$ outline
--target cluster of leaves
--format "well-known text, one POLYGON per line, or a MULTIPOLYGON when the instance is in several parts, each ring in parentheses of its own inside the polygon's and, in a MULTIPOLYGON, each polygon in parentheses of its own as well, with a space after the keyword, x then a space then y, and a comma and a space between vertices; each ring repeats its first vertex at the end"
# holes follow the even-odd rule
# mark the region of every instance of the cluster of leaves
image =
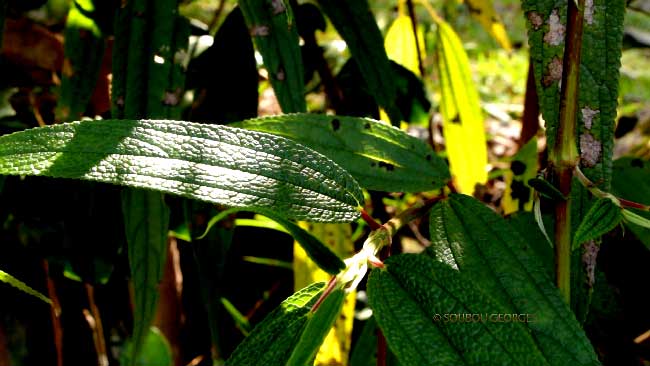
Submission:
MULTIPOLYGON (((68 14, 63 77, 57 109, 58 121, 79 120, 87 111, 102 64, 108 34, 114 34, 110 119, 60 123, 0 136, 0 175, 5 176, 39 176, 106 183, 123 187, 119 199, 134 297, 132 340, 121 362, 137 365, 148 349, 166 345, 159 333, 151 332, 166 257, 170 218, 199 201, 230 208, 213 217, 203 234, 230 235, 213 225, 242 210, 268 216, 293 236, 309 258, 332 277, 328 283, 306 284, 255 326, 224 363, 228 365, 311 365, 344 307, 346 294, 355 290, 372 265, 367 281, 368 302, 373 314, 350 358, 356 366, 376 362, 375 347, 378 328, 400 365, 493 365, 516 364, 551 365, 599 365, 598 357, 581 326, 591 295, 578 291, 568 305, 554 284, 541 210, 535 221, 508 221, 474 198, 447 190, 455 176, 459 192, 471 193, 475 184, 487 181, 485 140, 479 98, 471 80, 467 55, 451 26, 429 8, 436 27, 436 52, 448 163, 427 144, 398 128, 402 120, 411 120, 416 110, 430 107, 409 92, 419 72, 417 62, 403 67, 391 62, 367 0, 341 1, 320 0, 317 5, 291 2, 241 0, 224 21, 213 45, 187 69, 189 24, 177 11, 177 1, 126 1, 117 8, 114 28, 94 1, 75 1, 68 14), (366 215, 364 191, 429 192, 436 197, 410 209, 381 225, 365 217, 372 229, 360 252, 346 259, 297 222, 351 223, 366 215), (321 9, 345 41, 353 57, 335 79, 314 36, 304 19, 324 19, 321 9), (398 254, 382 262, 377 257, 401 227, 420 216, 428 216, 430 246, 420 254, 398 254), (304 95, 305 81, 317 72, 336 112, 344 114, 359 100, 367 110, 357 114, 386 115, 392 125, 359 116, 308 114, 304 95), (251 40, 262 56, 266 73, 284 115, 256 118, 257 73, 251 40), (233 92, 215 91, 211 83, 223 83, 232 67, 241 71, 256 90, 233 87, 233 92), (204 98, 186 113, 182 109, 183 90, 193 84, 204 98), (243 44, 231 63, 220 55, 234 39, 243 44), (207 82, 200 71, 216 56, 222 61, 207 82), (345 82, 362 84, 356 95, 342 92, 345 82), (183 117, 204 122, 217 116, 219 124, 181 121, 183 117), (175 196, 181 209, 170 208, 168 195, 175 196), (232 101, 242 95, 247 102, 232 101)), ((575 141, 585 173, 570 198, 561 196, 547 180, 537 179, 537 191, 559 201, 585 202, 575 206, 574 255, 583 256, 587 246, 625 219, 639 236, 647 238, 648 220, 628 208, 647 209, 608 193, 613 180, 613 192, 635 199, 628 182, 642 176, 634 171, 636 160, 611 162, 624 2, 593 0, 584 11, 585 27, 579 105, 580 115, 575 141), (612 167, 626 171, 612 178, 612 167)), ((550 149, 563 138, 558 132, 566 1, 522 1, 530 32, 531 53, 550 149)), ((488 1, 468 1, 469 8, 504 47, 510 47, 488 1)), ((42 297, 17 279, 0 271, 0 280, 42 297)), ((585 276, 593 276, 593 267, 576 273, 579 289, 585 276)), ((244 328, 249 327, 236 310, 223 303, 244 328)), ((216 300, 211 288, 204 286, 209 306, 216 300)), ((411 51, 419 49, 417 29, 413 34, 411 51)), ((182 234, 173 226, 175 237, 199 237, 182 234)), ((212 324, 213 342, 220 332, 212 324)))

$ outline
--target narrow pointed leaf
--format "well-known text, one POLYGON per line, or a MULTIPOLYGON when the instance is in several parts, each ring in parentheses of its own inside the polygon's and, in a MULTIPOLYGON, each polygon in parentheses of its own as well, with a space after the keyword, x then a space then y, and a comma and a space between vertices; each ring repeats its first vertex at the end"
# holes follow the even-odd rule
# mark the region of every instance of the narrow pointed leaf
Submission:
POLYGON ((468 194, 473 192, 476 184, 484 184, 487 180, 487 150, 483 116, 481 110, 478 92, 472 80, 468 58, 458 36, 449 24, 438 19, 437 44, 438 67, 441 86, 441 101, 440 108, 443 119, 443 132, 451 171, 456 180, 459 191, 468 194))
POLYGON ((449 200, 444 201, 434 207, 431 213, 430 224, 432 246, 427 249, 427 253, 456 266, 472 280, 496 300, 518 313, 534 314, 535 321, 528 324, 534 338, 550 365, 594 365, 599 363, 591 345, 573 314, 561 296, 538 257, 520 235, 501 217, 480 202, 470 197, 461 195, 452 195, 449 200))
POLYGON ((620 223, 623 218, 622 210, 610 198, 602 198, 594 202, 575 232, 572 246, 572 250, 576 249, 582 244, 588 241, 596 239, 600 237, 613 229, 620 223))
POLYGON ((371 11, 367 0, 344 1, 336 0, 319 0, 318 3, 323 11, 329 18, 347 45, 354 60, 358 66, 370 92, 379 106, 385 109, 393 125, 399 125, 402 119, 401 113, 396 104, 397 89, 387 55, 383 46, 383 38, 371 11))
POLYGON ((134 325, 133 344, 134 356, 135 358, 146 338, 150 325, 154 318, 158 300, 158 285, 162 279, 167 251, 167 239, 170 210, 165 203, 161 192, 128 189, 122 191, 122 199, 125 229, 128 246, 128 256, 134 289, 134 325))
POLYGON ((200 200, 232 206, 270 209, 285 217, 325 222, 351 221, 359 216, 357 206, 364 199, 358 184, 347 172, 320 154, 281 137, 229 127, 173 121, 150 121, 115 120, 111 121, 84 121, 28 130, 0 137, 0 175, 35 175, 92 180, 134 187, 147 188, 200 200))
POLYGON ((523 322, 490 322, 487 314, 503 314, 508 312, 507 308, 491 299, 458 272, 443 264, 423 255, 406 254, 392 257, 385 261, 385 270, 376 269, 372 271, 368 281, 369 303, 390 347, 395 353, 401 364, 406 366, 441 365, 548 365, 536 346, 523 322), (486 317, 482 320, 459 322, 446 322, 448 314, 479 314, 486 317))
POLYGON ((286 115, 247 120, 233 125, 248 129, 276 134, 296 141, 327 156, 349 172, 364 188, 376 190, 409 192, 426 191, 441 188, 449 179, 449 171, 446 164, 428 145, 398 129, 374 120, 364 118, 307 114, 286 115))
POLYGON ((238 346, 225 364, 229 366, 254 366, 258 365, 273 366, 285 366, 308 321, 311 308, 317 300, 324 287, 324 283, 315 283, 295 293, 284 301, 260 323, 250 333, 238 346))
POLYGON ((465 3, 472 17, 476 19, 481 25, 506 51, 511 52, 512 47, 503 23, 498 13, 495 11, 493 3, 491 0, 465 0, 465 3))
POLYGON ((0 270, 0 281, 9 285, 27 294, 35 297, 43 301, 48 304, 52 305, 52 301, 49 298, 20 280, 6 272, 0 270))
MULTIPOLYGON (((577 141, 581 157, 581 167, 587 177, 596 182, 605 190, 609 190, 611 179, 613 142, 618 90, 618 83, 623 32, 623 19, 626 1, 622 0, 594 0, 585 2, 579 89, 577 141)), ((550 0, 523 0, 522 9, 527 17, 528 35, 530 50, 541 109, 546 125, 548 151, 552 151, 557 140, 560 99, 560 82, 562 78, 563 57, 566 28, 567 1, 550 0)))
POLYGON ((301 112, 306 112, 306 104, 304 96, 304 75, 297 28, 289 1, 283 0, 266 1, 252 0, 239 0, 239 4, 252 37, 263 58, 272 85, 281 107, 284 113, 301 112))
MULTIPOLYGON (((384 46, 389 59, 393 60, 412 72, 416 75, 420 75, 420 69, 418 53, 418 46, 424 54, 423 46, 417 44, 412 22, 410 17, 406 15, 399 15, 393 22, 387 31, 384 42, 384 46)), ((424 38, 424 33, 419 28, 418 33, 418 41, 422 42, 424 38)))
POLYGON ((345 298, 345 291, 341 288, 335 290, 325 298, 316 311, 310 313, 308 321, 289 359, 285 366, 301 366, 309 364, 315 357, 326 336, 329 332, 337 318, 339 314, 345 298))

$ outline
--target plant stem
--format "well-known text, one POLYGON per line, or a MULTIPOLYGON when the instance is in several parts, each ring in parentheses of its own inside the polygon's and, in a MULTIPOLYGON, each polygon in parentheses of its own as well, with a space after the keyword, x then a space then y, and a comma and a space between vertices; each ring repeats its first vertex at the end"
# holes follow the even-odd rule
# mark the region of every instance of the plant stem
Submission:
POLYGON ((41 263, 46 278, 48 297, 52 302, 50 309, 50 316, 52 324, 52 328, 57 361, 56 366, 63 366, 63 330, 61 322, 61 307, 56 290, 54 281, 49 274, 49 264, 47 260, 43 259, 41 263))
MULTIPOLYGON (((568 1, 568 10, 565 49, 564 53, 559 120, 556 142, 550 153, 550 161, 554 170, 559 190, 565 196, 569 198, 574 167, 578 164, 579 158, 576 142, 576 122, 578 102, 580 61, 582 44, 584 0, 578 0, 578 5, 573 1, 568 1)), ((555 208, 556 221, 555 230, 555 261, 556 283, 566 302, 570 302, 571 217, 570 219, 571 199, 557 202, 555 208)))

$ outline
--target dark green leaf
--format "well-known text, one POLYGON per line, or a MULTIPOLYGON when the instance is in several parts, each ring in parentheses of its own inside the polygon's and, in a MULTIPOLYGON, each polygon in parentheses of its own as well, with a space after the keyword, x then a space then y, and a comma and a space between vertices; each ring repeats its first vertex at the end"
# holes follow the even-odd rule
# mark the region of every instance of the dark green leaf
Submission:
POLYGON ((133 344, 129 342, 125 347, 120 360, 120 364, 124 365, 147 366, 169 366, 173 365, 173 357, 171 347, 164 335, 156 327, 151 327, 145 335, 140 354, 136 358, 132 358, 133 352, 133 344))
MULTIPOLYGON (((650 163, 646 160, 628 157, 624 157, 616 160, 614 163, 614 171, 612 185, 613 193, 622 198, 637 202, 644 204, 650 204, 650 163)), ((630 229, 646 246, 650 248, 650 229, 638 225, 626 220, 626 227, 630 229)), ((645 218, 650 220, 650 213, 634 210, 629 210, 645 218)))
POLYGON ((385 261, 385 270, 376 269, 371 272, 368 282, 369 303, 390 347, 404 366, 441 365, 547 365, 523 322, 490 322, 489 315, 511 313, 508 309, 492 300, 470 281, 448 266, 423 255, 406 254, 392 257, 385 261), (463 321, 453 321, 451 315, 477 314, 475 318, 463 321))
POLYGON ((447 165, 428 145, 398 129, 370 119, 353 117, 331 116, 311 114, 294 114, 249 120, 234 124, 243 128, 276 134, 296 141, 323 154, 333 160, 357 179, 364 188, 389 191, 424 191, 437 189, 445 185, 450 178, 447 165))
POLYGON ((151 121, 116 120, 112 121, 86 121, 33 129, 0 137, 0 175, 38 175, 99 181, 128 186, 152 189, 210 202, 240 207, 267 208, 285 217, 325 222, 351 221, 358 217, 357 207, 364 198, 357 183, 348 173, 320 154, 281 137, 224 126, 205 125, 175 121, 151 121))
POLYGON ((517 313, 533 314, 536 321, 528 324, 534 338, 550 365, 590 365, 597 364, 597 359, 591 345, 571 311, 560 295, 538 257, 529 253, 533 251, 517 232, 502 218, 480 202, 468 196, 453 195, 447 200, 442 202, 434 207, 431 214, 430 229, 432 237, 432 245, 426 252, 452 265, 456 266, 474 282, 498 301, 517 313))
POLYGON ((528 181, 528 185, 532 187, 538 192, 544 196, 552 200, 558 201, 562 201, 567 199, 556 187, 546 180, 541 178, 534 178, 529 180, 528 181))
POLYGON ((368 90, 372 93, 377 103, 385 109, 393 125, 399 125, 402 117, 395 103, 397 91, 389 61, 383 45, 383 38, 371 11, 367 0, 344 1, 336 0, 318 0, 319 4, 346 43, 368 86, 368 90))
POLYGON ((9 285, 27 294, 35 297, 51 305, 52 301, 48 297, 37 291, 25 283, 16 278, 8 273, 0 270, 0 281, 9 285))
POLYGON ((601 198, 594 203, 582 220, 575 233, 572 246, 572 250, 576 249, 582 244, 588 241, 596 239, 600 237, 604 234, 610 231, 620 223, 623 217, 621 208, 614 203, 610 198, 601 198))
POLYGON ((288 113, 306 111, 306 104, 304 96, 304 76, 297 29, 289 1, 281 0, 268 1, 252 0, 239 0, 239 4, 247 24, 249 31, 263 58, 270 80, 283 112, 288 113))
POLYGON ((270 366, 285 366, 306 325, 310 316, 310 310, 321 294, 325 283, 315 283, 297 292, 283 302, 260 323, 252 331, 238 346, 226 362, 227 366, 255 366, 259 365, 270 366))

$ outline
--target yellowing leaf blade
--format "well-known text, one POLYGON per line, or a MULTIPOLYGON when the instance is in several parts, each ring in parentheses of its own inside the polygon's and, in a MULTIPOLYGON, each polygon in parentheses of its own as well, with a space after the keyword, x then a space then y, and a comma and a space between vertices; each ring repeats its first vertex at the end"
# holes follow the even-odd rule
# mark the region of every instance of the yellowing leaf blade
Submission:
MULTIPOLYGON (((417 75, 420 75, 419 59, 418 54, 418 46, 422 55, 423 51, 422 43, 417 43, 410 17, 403 15, 399 15, 394 21, 388 30, 385 37, 384 44, 388 58, 400 64, 417 75)), ((423 33, 421 29, 418 29, 418 40, 423 40, 423 33)))
POLYGON ((513 49, 504 26, 499 15, 495 10, 491 0, 466 0, 465 3, 468 8, 470 13, 497 42, 502 47, 509 52, 513 49))

